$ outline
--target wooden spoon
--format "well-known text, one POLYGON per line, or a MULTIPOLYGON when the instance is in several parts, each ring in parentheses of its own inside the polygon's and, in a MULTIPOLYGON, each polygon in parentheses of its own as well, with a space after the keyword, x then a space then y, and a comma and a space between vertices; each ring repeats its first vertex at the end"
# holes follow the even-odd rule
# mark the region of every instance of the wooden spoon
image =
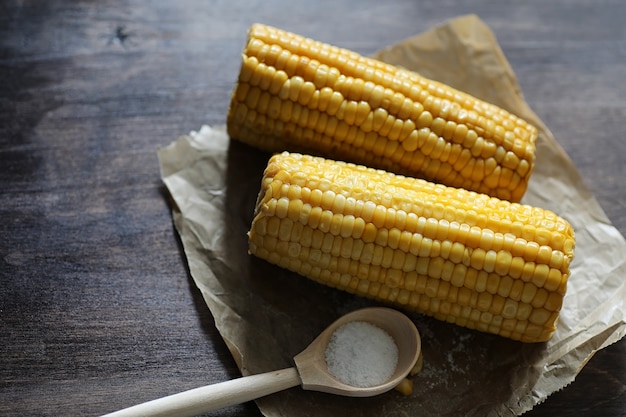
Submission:
POLYGON ((301 353, 294 357, 295 367, 235 379, 186 391, 140 404, 111 413, 102 417, 121 417, 194 416, 232 405, 248 401, 300 385, 305 389, 353 397, 366 397, 381 394, 394 388, 407 376, 418 360, 421 350, 421 342, 419 333, 411 320, 405 315, 396 310, 382 307, 375 307, 357 310, 339 318, 327 328, 301 353), (334 331, 341 326, 352 321, 362 321, 370 323, 386 331, 394 340, 398 348, 398 362, 395 370, 387 381, 379 385, 367 387, 355 387, 339 381, 328 372, 325 356, 327 346, 334 331))

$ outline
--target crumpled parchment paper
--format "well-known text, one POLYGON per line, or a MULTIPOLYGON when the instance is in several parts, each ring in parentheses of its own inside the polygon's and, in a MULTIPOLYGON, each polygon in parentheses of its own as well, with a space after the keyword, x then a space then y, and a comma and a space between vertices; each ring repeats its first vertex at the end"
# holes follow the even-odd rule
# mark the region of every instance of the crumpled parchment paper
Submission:
MULTIPOLYGON (((376 58, 419 72, 501 106, 535 124, 539 130, 536 167, 523 202, 553 210, 573 223, 577 238, 576 254, 557 332, 547 344, 524 344, 458 327, 416 314, 410 314, 421 333, 425 367, 414 379, 414 394, 406 397, 394 391, 373 398, 355 399, 302 390, 297 387, 256 401, 266 416, 398 416, 403 415, 438 416, 510 416, 522 414, 571 382, 595 352, 622 338, 626 330, 624 302, 626 295, 625 239, 612 225, 547 127, 525 103, 513 72, 488 27, 474 15, 454 19, 441 26, 380 51, 376 58)), ((323 286, 247 255, 247 235, 262 174, 269 155, 228 139, 224 126, 203 127, 159 150, 162 178, 172 197, 174 225, 180 234, 192 277, 200 289, 222 335, 244 376, 293 366, 292 358, 308 345, 318 333, 340 315, 375 303, 323 286)))

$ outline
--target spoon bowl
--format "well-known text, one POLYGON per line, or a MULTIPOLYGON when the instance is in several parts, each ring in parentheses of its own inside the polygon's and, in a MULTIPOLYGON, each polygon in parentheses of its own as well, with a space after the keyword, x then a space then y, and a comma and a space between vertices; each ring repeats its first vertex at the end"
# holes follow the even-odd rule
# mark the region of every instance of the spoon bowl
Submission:
POLYGON ((306 390, 311 390, 352 397, 367 397, 381 394, 394 388, 406 377, 416 364, 421 352, 421 342, 419 333, 412 321, 405 315, 393 309, 381 307, 372 307, 354 311, 339 318, 329 326, 304 350, 294 358, 295 367, 254 375, 247 376, 186 391, 133 406, 106 415, 103 417, 153 417, 166 416, 189 417, 258 398, 299 385, 306 390), (357 387, 343 383, 331 374, 326 363, 326 350, 332 335, 340 326, 355 321, 361 321, 369 323, 387 332, 393 339, 398 349, 398 362, 392 375, 382 384, 365 387, 357 387))
POLYGON ((419 333, 413 322, 405 315, 394 309, 379 307, 372 307, 354 311, 339 318, 324 330, 309 346, 294 358, 295 363, 301 379, 303 389, 323 392, 352 397, 366 397, 381 394, 394 388, 404 379, 415 365, 421 352, 421 341, 419 333), (398 362, 394 371, 390 378, 382 384, 366 387, 357 387, 346 384, 334 377, 328 370, 325 358, 325 352, 332 335, 340 326, 355 321, 363 321, 374 325, 388 333, 393 339, 398 349, 398 362))

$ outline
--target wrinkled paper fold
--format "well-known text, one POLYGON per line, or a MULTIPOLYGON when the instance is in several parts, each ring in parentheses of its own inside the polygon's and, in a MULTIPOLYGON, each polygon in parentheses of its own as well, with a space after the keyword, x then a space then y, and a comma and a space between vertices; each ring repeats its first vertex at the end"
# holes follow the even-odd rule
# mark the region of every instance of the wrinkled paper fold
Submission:
MULTIPOLYGON (((611 224, 563 150, 548 129, 525 102, 516 79, 493 34, 478 17, 471 15, 454 19, 434 29, 377 52, 376 58, 413 70, 498 105, 535 124, 539 130, 536 167, 523 202, 550 209, 572 222, 577 238, 576 254, 557 331, 549 343, 525 344, 443 323, 417 314, 410 314, 421 333, 425 367, 414 379, 414 393, 407 398, 394 391, 376 397, 356 400, 294 388, 256 401, 266 416, 345 416, 401 415, 456 416, 520 415, 570 383, 595 352, 622 338, 626 330, 624 303, 626 292, 625 240, 611 224)), ((180 235, 192 277, 200 289, 222 335, 244 375, 258 373, 293 366, 292 358, 307 346, 322 329, 344 313, 375 303, 320 285, 247 255, 247 235, 262 174, 269 155, 228 139, 224 126, 206 127, 182 137, 158 152, 163 180, 173 200, 173 219, 180 235)))

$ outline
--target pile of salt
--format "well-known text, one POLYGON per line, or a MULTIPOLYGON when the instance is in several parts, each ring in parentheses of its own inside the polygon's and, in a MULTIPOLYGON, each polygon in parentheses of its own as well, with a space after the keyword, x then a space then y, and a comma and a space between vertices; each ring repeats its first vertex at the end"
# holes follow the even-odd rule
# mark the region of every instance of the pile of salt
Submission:
POLYGON ((343 383, 357 387, 370 387, 384 383, 391 377, 395 370, 398 360, 398 349, 392 337, 382 329, 370 323, 362 321, 354 321, 342 325, 333 332, 326 350, 325 355, 328 370, 336 378, 343 383))

